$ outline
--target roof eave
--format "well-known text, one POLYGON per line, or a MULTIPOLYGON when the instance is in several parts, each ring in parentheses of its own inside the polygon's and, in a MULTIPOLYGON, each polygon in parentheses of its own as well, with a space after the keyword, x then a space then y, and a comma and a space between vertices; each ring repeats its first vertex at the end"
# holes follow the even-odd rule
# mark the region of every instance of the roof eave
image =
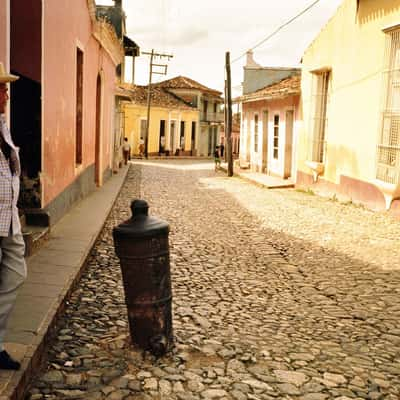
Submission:
POLYGON ((265 101, 280 99, 286 98, 291 96, 300 95, 301 91, 300 90, 296 91, 290 91, 283 93, 279 94, 259 96, 249 97, 242 97, 238 98, 236 102, 239 103, 244 103, 260 101, 267 100, 265 101))

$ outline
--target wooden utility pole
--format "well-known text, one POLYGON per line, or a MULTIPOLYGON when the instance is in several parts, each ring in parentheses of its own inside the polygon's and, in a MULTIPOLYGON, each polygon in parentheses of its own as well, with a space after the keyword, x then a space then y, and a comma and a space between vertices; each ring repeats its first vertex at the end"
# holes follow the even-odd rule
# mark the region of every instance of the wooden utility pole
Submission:
POLYGON ((228 176, 231 177, 233 176, 233 167, 232 144, 232 108, 231 85, 231 79, 230 56, 230 52, 226 52, 226 86, 227 102, 226 120, 227 124, 225 128, 226 136, 226 147, 228 167, 228 176))
POLYGON ((154 49, 151 50, 150 56, 149 77, 148 89, 147 96, 147 116, 146 125, 145 146, 145 150, 144 152, 146 160, 148 157, 148 140, 149 136, 150 116, 151 96, 152 73, 153 64, 154 50, 154 49))
POLYGON ((227 119, 227 114, 228 116, 227 107, 227 81, 225 78, 224 85, 224 142, 225 147, 224 158, 225 163, 227 159, 227 124, 228 126, 227 119))
POLYGON ((148 159, 148 148, 149 134, 150 120, 151 98, 151 92, 152 76, 153 74, 166 75, 167 73, 167 64, 153 64, 154 57, 159 57, 160 59, 166 57, 169 59, 173 57, 173 55, 155 53, 153 48, 150 52, 142 52, 142 54, 150 55, 149 77, 149 81, 147 95, 147 117, 146 126, 145 149, 145 158, 148 159), (163 71, 153 71, 153 67, 159 67, 163 68, 163 71))

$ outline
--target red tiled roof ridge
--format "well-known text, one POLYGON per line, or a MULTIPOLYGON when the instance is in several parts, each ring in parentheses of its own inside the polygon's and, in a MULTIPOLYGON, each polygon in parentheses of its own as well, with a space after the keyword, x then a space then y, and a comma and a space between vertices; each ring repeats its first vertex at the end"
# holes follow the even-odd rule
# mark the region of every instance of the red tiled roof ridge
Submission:
MULTIPOLYGON (((268 85, 262 88, 250 93, 248 93, 248 95, 257 94, 262 91, 268 90, 272 90, 275 88, 279 89, 278 88, 282 86, 286 83, 292 83, 293 81, 294 85, 292 86, 297 86, 297 82, 298 83, 300 88, 300 82, 301 76, 300 74, 296 74, 282 79, 278 82, 276 82, 270 85, 268 85)), ((282 87, 283 90, 286 87, 282 87)))
MULTIPOLYGON (((166 107, 173 107, 187 109, 196 110, 196 108, 192 106, 187 102, 183 99, 162 87, 156 87, 152 85, 151 92, 151 103, 153 106, 166 107)), ((147 104, 147 100, 148 86, 140 85, 130 85, 130 87, 125 87, 124 89, 129 92, 133 103, 143 105, 147 104)))
POLYGON ((208 87, 190 78, 185 76, 180 75, 173 78, 160 82, 155 85, 171 89, 175 88, 176 89, 185 89, 185 88, 201 90, 201 91, 210 92, 219 95, 223 94, 217 90, 208 87))
POLYGON ((286 95, 300 94, 301 88, 301 74, 296 74, 291 76, 284 78, 278 82, 272 84, 264 87, 253 92, 245 94, 234 99, 235 102, 239 101, 243 101, 255 99, 261 99, 264 97, 272 96, 270 97, 286 95))

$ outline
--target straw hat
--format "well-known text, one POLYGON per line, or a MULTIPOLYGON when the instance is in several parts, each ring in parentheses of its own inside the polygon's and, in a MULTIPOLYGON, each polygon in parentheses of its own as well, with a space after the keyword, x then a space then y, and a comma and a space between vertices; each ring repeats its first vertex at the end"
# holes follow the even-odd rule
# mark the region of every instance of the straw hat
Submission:
POLYGON ((6 73, 4 67, 3 63, 0 62, 0 83, 3 83, 12 82, 18 79, 19 79, 19 77, 15 75, 9 74, 6 73))

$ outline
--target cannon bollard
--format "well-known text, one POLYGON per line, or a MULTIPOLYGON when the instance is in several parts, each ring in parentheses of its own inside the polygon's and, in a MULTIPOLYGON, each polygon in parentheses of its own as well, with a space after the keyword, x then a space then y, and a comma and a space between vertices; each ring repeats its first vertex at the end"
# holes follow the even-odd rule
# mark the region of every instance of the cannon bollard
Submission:
POLYGON ((169 250, 168 236, 169 232, 169 223, 148 215, 148 203, 143 200, 135 200, 131 202, 132 217, 113 229, 113 235, 116 254, 120 259, 125 297, 127 307, 131 339, 133 344, 145 350, 149 350, 153 354, 158 357, 166 353, 171 347, 173 342, 172 313, 171 309, 172 297, 170 273, 169 250))

